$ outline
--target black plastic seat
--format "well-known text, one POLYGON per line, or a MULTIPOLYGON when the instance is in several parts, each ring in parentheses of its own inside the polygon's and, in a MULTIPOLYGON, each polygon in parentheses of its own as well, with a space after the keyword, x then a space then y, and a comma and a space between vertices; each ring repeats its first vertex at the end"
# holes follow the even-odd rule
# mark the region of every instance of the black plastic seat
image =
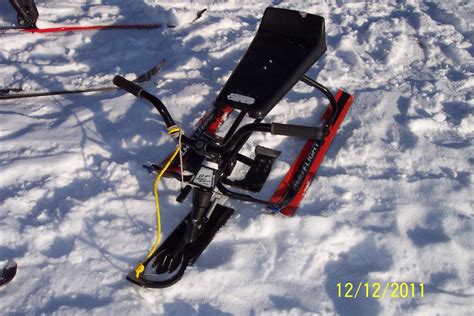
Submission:
POLYGON ((214 104, 216 107, 229 106, 247 112, 251 118, 259 119, 264 117, 286 94, 301 78, 305 73, 326 51, 325 30, 324 18, 319 16, 291 10, 270 7, 266 9, 257 33, 244 56, 217 97, 214 104))

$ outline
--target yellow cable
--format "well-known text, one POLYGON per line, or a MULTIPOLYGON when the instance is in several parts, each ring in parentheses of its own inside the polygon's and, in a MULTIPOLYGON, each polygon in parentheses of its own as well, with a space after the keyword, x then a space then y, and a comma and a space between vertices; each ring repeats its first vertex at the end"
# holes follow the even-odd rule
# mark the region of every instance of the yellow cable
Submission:
POLYGON ((181 133, 182 132, 179 126, 173 126, 168 129, 168 134, 172 136, 174 136, 173 134, 177 133, 181 133))
MULTIPOLYGON (((173 154, 162 169, 155 179, 153 187, 155 202, 155 206, 157 225, 157 234, 155 242, 152 248, 148 254, 146 259, 149 259, 153 254, 157 248, 160 242, 161 238, 161 220, 159 202, 158 191, 158 187, 159 181, 176 157, 180 152, 181 145, 179 142, 173 154)), ((143 262, 139 262, 135 270, 135 275, 137 279, 139 278, 141 273, 144 271, 145 267, 143 262)), ((181 129, 178 127, 174 127, 168 131, 170 135, 177 132, 182 133, 181 129)))

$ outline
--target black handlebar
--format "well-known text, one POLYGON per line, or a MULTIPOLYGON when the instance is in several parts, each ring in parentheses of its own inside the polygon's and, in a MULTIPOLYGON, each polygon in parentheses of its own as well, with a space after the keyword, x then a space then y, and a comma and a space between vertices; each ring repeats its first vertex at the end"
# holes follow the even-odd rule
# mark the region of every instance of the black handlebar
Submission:
POLYGON ((118 75, 113 78, 113 84, 117 86, 117 87, 126 91, 136 96, 136 97, 140 97, 140 92, 145 90, 143 88, 136 84, 118 75))
MULTIPOLYGON (((224 153, 232 149, 241 139, 247 135, 257 131, 264 132, 269 132, 275 135, 283 135, 317 140, 323 138, 323 131, 321 128, 287 124, 274 123, 270 124, 262 123, 254 123, 245 125, 240 128, 222 145, 206 144, 206 146, 198 148, 197 139, 192 139, 183 135, 182 140, 185 144, 190 146, 196 150, 201 151, 204 155, 206 152, 213 153, 224 153)), ((138 97, 149 101, 159 112, 168 128, 176 125, 164 104, 156 97, 146 91, 138 85, 120 76, 113 77, 113 83, 118 87, 138 97)), ((198 146, 203 146, 203 142, 198 146)))
POLYGON ((158 111, 162 117, 167 127, 169 128, 176 125, 173 119, 169 113, 165 105, 158 98, 146 91, 138 85, 120 76, 115 76, 113 79, 113 83, 118 87, 138 97, 145 99, 151 103, 158 111))
POLYGON ((316 140, 323 137, 323 129, 316 127, 312 127, 297 125, 288 124, 272 123, 271 128, 271 133, 275 135, 280 135, 297 137, 316 140))
MULTIPOLYGON (((225 143, 221 145, 207 144, 205 150, 211 153, 219 153, 221 154, 230 151, 245 136, 254 132, 269 132, 274 135, 280 135, 296 137, 307 139, 319 140, 323 138, 323 129, 316 127, 310 127, 297 125, 273 123, 270 124, 266 123, 250 123, 252 124, 247 124, 238 129, 225 143)), ((194 140, 183 136, 183 141, 193 147, 194 140)))

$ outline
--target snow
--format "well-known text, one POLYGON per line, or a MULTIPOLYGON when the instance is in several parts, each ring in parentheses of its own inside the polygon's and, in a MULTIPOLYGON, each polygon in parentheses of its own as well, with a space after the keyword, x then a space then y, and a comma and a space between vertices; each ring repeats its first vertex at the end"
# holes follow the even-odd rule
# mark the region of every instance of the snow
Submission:
MULTIPOLYGON (((335 91, 341 87, 355 95, 355 101, 295 218, 267 215, 260 206, 232 201, 228 203, 237 211, 197 262, 175 286, 162 290, 140 289, 125 280, 125 276, 147 253, 156 237, 152 189, 153 180, 140 165, 163 160, 175 145, 152 107, 121 91, 17 100, 0 100, 0 260, 15 259, 18 263, 18 274, 10 284, 0 288, 2 314, 204 314, 251 314, 434 315, 472 315, 473 311, 473 159, 473 4, 468 1, 437 1, 426 3, 414 1, 286 1, 234 0, 56 1, 36 1, 40 14, 39 26, 158 22, 178 26, 156 30, 95 31, 60 34, 0 34, 0 86, 42 91, 108 85, 116 73, 132 79, 166 57, 167 61, 157 80, 146 87, 166 103, 171 113, 187 133, 210 106, 252 39, 265 8, 271 5, 322 15, 326 20, 328 51, 308 73, 335 91), (425 298, 338 298, 338 282, 425 283, 425 298), (200 20, 190 24, 197 11, 209 9, 200 20)), ((299 83, 268 116, 267 121, 310 125, 324 110, 325 101, 308 87, 299 83)), ((259 197, 270 196, 304 142, 262 134, 253 136, 242 151, 251 154, 256 143, 283 151, 259 197)), ((179 205, 174 199, 180 183, 164 180, 160 186, 164 237, 168 235, 190 208, 189 200, 179 205)), ((15 14, 5 0, 0 5, 0 25, 15 25, 15 14)))

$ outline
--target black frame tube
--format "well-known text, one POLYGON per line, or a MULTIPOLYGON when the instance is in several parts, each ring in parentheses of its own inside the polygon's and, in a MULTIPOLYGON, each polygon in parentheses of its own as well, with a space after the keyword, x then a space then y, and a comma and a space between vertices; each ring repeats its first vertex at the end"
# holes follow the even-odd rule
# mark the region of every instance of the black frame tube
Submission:
MULTIPOLYGON (((250 136, 254 132, 271 132, 271 124, 265 123, 250 123, 252 124, 247 124, 238 129, 226 142, 221 145, 208 144, 207 149, 210 153, 214 153, 223 154, 230 151, 235 148, 237 144, 241 142, 246 136, 250 136)), ((245 141, 249 138, 247 137, 245 141)))
POLYGON ((144 99, 151 103, 158 111, 162 117, 167 127, 169 128, 176 125, 174 121, 163 102, 140 86, 135 83, 117 75, 113 79, 113 83, 118 87, 136 96, 136 97, 144 99))
POLYGON ((166 107, 162 102, 162 101, 153 95, 148 92, 144 90, 142 90, 139 94, 140 98, 146 99, 148 101, 156 108, 162 117, 167 127, 169 128, 176 125, 174 121, 166 107))
POLYGON ((225 143, 232 137, 234 133, 237 129, 242 121, 245 117, 247 112, 241 111, 238 116, 233 123, 229 130, 226 134, 224 138, 223 143, 225 143))
POLYGON ((308 75, 305 75, 299 80, 310 86, 317 89, 323 93, 327 98, 329 101, 331 105, 332 110, 331 113, 331 117, 328 121, 327 125, 332 126, 336 118, 339 111, 339 109, 336 101, 333 95, 328 88, 307 76, 308 75))

